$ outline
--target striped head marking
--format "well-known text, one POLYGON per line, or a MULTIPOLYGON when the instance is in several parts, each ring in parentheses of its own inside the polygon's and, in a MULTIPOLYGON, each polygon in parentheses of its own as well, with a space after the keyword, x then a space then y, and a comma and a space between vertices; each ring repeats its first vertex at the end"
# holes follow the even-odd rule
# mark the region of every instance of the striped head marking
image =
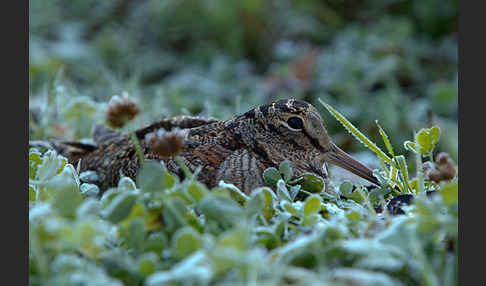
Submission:
POLYGON ((304 149, 308 151, 325 152, 330 149, 331 142, 321 116, 314 106, 304 101, 293 99, 288 99, 275 102, 268 105, 264 105, 254 109, 254 114, 256 121, 263 121, 268 130, 272 131, 284 141, 290 140, 296 142, 292 145, 298 149, 304 149))
POLYGON ((261 106, 250 111, 244 114, 243 117, 252 121, 256 129, 260 130, 254 134, 254 139, 260 146, 264 146, 269 158, 274 162, 277 163, 287 159, 291 161, 292 166, 297 174, 305 172, 313 172, 325 177, 326 175, 323 166, 326 162, 333 163, 366 179, 378 185, 378 183, 371 170, 354 159, 336 146, 331 140, 324 125, 322 118, 316 108, 310 104, 306 102, 294 99, 287 99, 278 101, 271 104, 261 106))

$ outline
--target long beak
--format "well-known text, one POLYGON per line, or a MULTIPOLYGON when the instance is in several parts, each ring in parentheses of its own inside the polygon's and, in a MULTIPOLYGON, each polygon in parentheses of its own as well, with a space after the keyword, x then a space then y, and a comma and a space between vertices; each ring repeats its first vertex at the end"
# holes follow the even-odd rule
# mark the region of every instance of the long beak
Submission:
POLYGON ((374 175, 372 170, 361 163, 349 155, 338 147, 333 143, 331 143, 331 150, 325 154, 326 156, 326 160, 331 163, 343 168, 371 182, 377 185, 381 185, 380 184, 374 175))

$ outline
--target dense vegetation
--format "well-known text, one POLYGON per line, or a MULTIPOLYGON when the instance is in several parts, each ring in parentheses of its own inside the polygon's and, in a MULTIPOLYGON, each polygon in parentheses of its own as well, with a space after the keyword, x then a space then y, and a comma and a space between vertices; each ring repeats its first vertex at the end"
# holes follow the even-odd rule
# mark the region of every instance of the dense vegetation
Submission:
POLYGON ((320 179, 309 176, 295 181, 287 164, 267 172, 265 178, 276 187, 257 189, 247 197, 227 184, 210 191, 191 177, 181 182, 158 164, 146 164, 137 183, 126 178, 99 199, 97 187, 86 182, 93 173, 79 173, 60 156, 50 151, 32 149, 29 153, 29 267, 31 285, 451 285, 457 284, 457 178, 437 177, 430 168, 442 174, 458 160, 457 109, 457 0, 327 1, 256 0, 240 1, 209 0, 143 1, 42 0, 29 2, 30 140, 61 139, 89 141, 94 125, 104 123, 108 100, 115 94, 126 94, 138 102, 141 113, 122 130, 127 132, 164 116, 187 114, 228 118, 258 105, 282 98, 294 97, 313 103, 321 112, 328 130, 337 145, 377 168, 383 187, 369 190, 334 176, 332 192, 323 192, 320 179), (414 203, 399 210, 405 215, 391 215, 387 206, 390 200, 405 194, 415 196, 414 203), (342 125, 353 131, 350 122, 363 133, 352 136, 342 125))

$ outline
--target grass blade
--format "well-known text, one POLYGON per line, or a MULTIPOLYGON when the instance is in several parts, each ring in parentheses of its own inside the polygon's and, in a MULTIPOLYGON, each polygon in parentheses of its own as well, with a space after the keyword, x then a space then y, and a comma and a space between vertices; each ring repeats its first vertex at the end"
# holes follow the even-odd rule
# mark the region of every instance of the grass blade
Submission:
POLYGON ((390 155, 393 157, 395 156, 394 153, 391 143, 388 136, 383 129, 378 123, 378 120, 375 120, 375 122, 377 125, 379 129, 379 132, 382 137, 386 147, 390 155))
POLYGON ((363 134, 353 125, 341 114, 333 108, 328 104, 324 102, 319 98, 319 102, 324 105, 329 112, 344 126, 346 130, 350 133, 359 141, 385 161, 390 164, 393 165, 392 159, 378 147, 369 139, 363 134))
POLYGON ((403 155, 399 155, 399 156, 394 157, 394 159, 399 170, 400 171, 399 174, 403 184, 406 189, 406 190, 409 194, 411 191, 411 189, 408 182, 409 180, 408 167, 404 156, 403 155))
MULTIPOLYGON (((423 167, 422 157, 421 153, 418 152, 414 155, 416 155, 416 168, 417 188, 417 194, 424 194, 425 192, 424 180, 423 167)), ((416 136, 413 137, 416 138, 416 136)), ((419 143, 414 143, 417 144, 419 143)))

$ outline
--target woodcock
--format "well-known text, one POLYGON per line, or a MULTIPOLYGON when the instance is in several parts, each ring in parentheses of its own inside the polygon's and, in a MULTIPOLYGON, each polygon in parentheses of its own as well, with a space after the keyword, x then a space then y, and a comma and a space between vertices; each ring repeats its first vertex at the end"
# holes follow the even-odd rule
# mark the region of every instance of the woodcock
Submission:
MULTIPOLYGON (((227 120, 208 119, 197 117, 183 116, 160 120, 135 132, 139 140, 145 159, 164 161, 168 170, 183 178, 185 174, 173 158, 163 158, 155 154, 146 140, 146 136, 162 128, 166 130, 181 129, 184 138, 181 152, 178 154, 192 172, 201 167, 197 179, 211 188, 215 186, 222 180, 227 183, 231 183, 247 194, 254 188, 266 185, 263 179, 263 171, 270 167, 278 167, 282 161, 289 160, 296 176, 309 171, 327 179, 327 163, 335 164, 375 184, 379 184, 369 168, 354 159, 335 145, 329 136, 318 111, 310 104, 300 100, 288 99, 260 106, 245 113, 227 120)), ((68 159, 73 166, 80 164, 80 171, 95 170, 99 177, 98 185, 102 191, 117 185, 121 172, 135 180, 141 165, 137 156, 136 150, 129 136, 102 126, 96 126, 93 136, 95 145, 72 142, 50 142, 49 146, 68 159)))

